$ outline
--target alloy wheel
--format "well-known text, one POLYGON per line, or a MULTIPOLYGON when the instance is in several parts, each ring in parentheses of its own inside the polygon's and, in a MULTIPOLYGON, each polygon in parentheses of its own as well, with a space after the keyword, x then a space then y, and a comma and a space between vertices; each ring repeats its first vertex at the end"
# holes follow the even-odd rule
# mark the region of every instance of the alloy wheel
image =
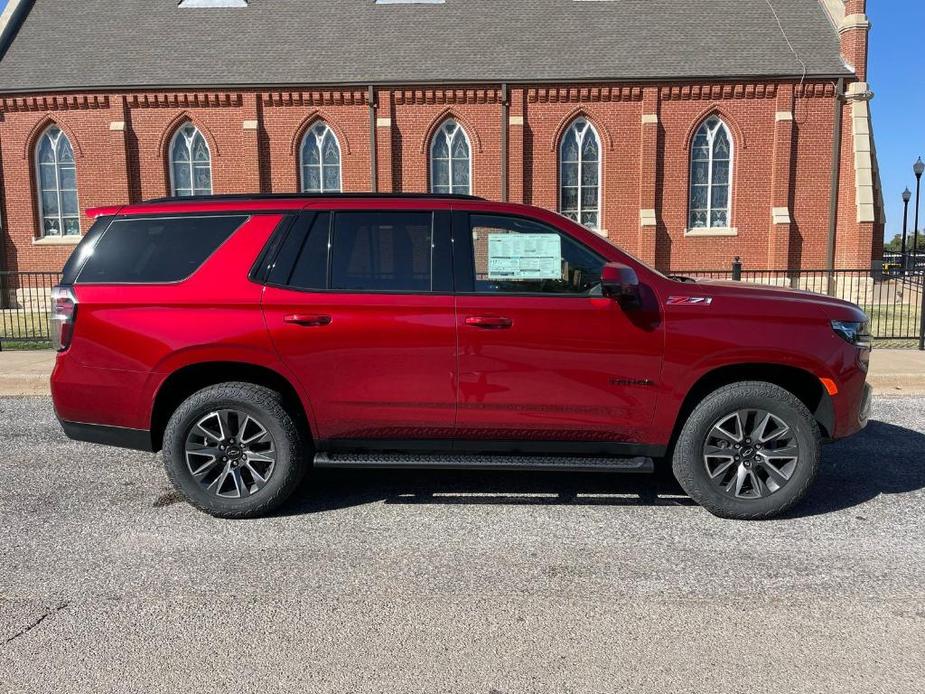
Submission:
POLYGON ((268 483, 276 467, 277 455, 276 443, 266 426, 252 416, 235 409, 221 409, 210 412, 198 420, 191 428, 186 438, 185 449, 186 463, 190 473, 200 486, 211 494, 227 498, 245 498, 259 491, 268 483))
POLYGON ((724 416, 713 424, 704 442, 702 454, 709 480, 724 493, 739 499, 761 499, 777 492, 789 483, 800 461, 800 451, 795 431, 783 419, 762 409, 741 409, 724 416))

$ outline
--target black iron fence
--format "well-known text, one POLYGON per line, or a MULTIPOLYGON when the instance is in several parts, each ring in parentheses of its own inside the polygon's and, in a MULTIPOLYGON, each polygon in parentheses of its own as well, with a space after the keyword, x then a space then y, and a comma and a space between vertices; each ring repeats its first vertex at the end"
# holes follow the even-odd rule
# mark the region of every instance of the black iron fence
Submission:
POLYGON ((730 280, 812 291, 852 302, 860 306, 871 317, 871 328, 874 339, 898 347, 922 347, 921 342, 925 325, 923 321, 923 306, 925 290, 925 273, 878 271, 866 269, 808 270, 743 270, 741 263, 734 261, 727 270, 684 270, 672 274, 695 279, 713 279, 730 280))
MULTIPOLYGON (((873 338, 891 346, 924 348, 925 327, 925 266, 921 272, 887 270, 879 272, 866 269, 810 270, 744 270, 740 262, 733 262, 728 269, 677 271, 677 275, 697 279, 722 279, 800 289, 826 294, 858 304, 871 318, 873 338)), ((0 350, 5 344, 48 346, 50 342, 48 319, 51 288, 60 281, 60 272, 0 272, 0 350)))
POLYGON ((50 342, 48 318, 50 307, 51 288, 60 281, 61 274, 57 272, 17 272, 1 271, 0 276, 0 350, 6 344, 24 344, 38 346, 48 346, 50 342))

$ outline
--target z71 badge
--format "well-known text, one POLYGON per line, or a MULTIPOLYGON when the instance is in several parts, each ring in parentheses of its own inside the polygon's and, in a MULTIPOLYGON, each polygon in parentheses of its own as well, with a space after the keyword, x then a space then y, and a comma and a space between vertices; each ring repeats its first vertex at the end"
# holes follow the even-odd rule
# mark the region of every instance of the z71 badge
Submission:
POLYGON ((667 305, 674 305, 707 306, 712 303, 712 297, 692 296, 670 296, 667 300, 667 305))

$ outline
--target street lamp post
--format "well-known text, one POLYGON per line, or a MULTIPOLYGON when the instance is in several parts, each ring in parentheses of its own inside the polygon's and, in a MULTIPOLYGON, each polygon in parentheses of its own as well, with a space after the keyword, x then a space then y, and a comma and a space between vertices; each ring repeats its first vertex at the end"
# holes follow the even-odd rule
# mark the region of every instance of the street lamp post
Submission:
POLYGON ((911 193, 907 187, 902 194, 902 198, 904 207, 902 233, 901 248, 901 262, 903 271, 907 271, 908 267, 906 256, 907 231, 908 221, 908 207, 911 197, 911 193))
POLYGON ((916 197, 914 222, 914 239, 912 253, 913 260, 912 267, 914 272, 917 271, 918 239, 919 237, 919 209, 921 178, 923 173, 925 173, 925 165, 920 156, 912 168, 916 177, 916 197))
MULTIPOLYGON (((912 169, 916 177, 916 201, 913 258, 913 273, 917 274, 918 269, 917 264, 918 231, 919 217, 919 198, 921 178, 923 173, 925 173, 925 165, 920 156, 912 169)), ((919 289, 921 294, 919 336, 919 350, 925 350, 925 274, 923 274, 919 289)))

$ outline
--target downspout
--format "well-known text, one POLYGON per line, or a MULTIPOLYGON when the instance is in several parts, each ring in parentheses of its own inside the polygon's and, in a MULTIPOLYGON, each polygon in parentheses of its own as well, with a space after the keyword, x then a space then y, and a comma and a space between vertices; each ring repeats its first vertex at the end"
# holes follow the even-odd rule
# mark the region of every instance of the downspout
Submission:
POLYGON ((370 158, 371 192, 375 193, 378 192, 378 152, 376 102, 376 94, 374 86, 369 85, 367 97, 369 116, 370 158))
POLYGON ((510 106, 508 88, 507 83, 501 85, 501 167, 501 202, 507 202, 509 195, 509 140, 510 106))
MULTIPOLYGON (((11 0, 0 16, 0 60, 4 57, 25 18, 32 7, 34 0, 11 0)), ((7 269, 8 258, 2 214, 2 208, 0 208, 0 272, 7 269)), ((6 306, 7 297, 0 295, 0 308, 6 306)), ((0 190, 0 202, 5 203, 5 190, 0 190)), ((0 168, 0 186, 4 185, 3 180, 2 168, 0 168)), ((0 289, 0 293, 5 293, 4 289, 0 289)), ((0 161, 0 167, 2 167, 2 161, 0 161)))
POLYGON ((837 221, 841 160, 841 153, 843 136, 844 78, 839 78, 836 88, 835 99, 834 129, 831 172, 826 267, 828 271, 828 295, 834 295, 835 291, 834 271, 835 261, 837 221))
MULTIPOLYGON (((6 239, 6 235, 3 223, 3 212, 5 208, 5 192, 2 153, 0 151, 0 273, 8 269, 8 263, 6 239)), ((0 281, 0 309, 7 308, 6 303, 6 299, 2 285, 2 281, 0 281)), ((2 123, 2 116, 0 116, 0 123, 2 123)))

